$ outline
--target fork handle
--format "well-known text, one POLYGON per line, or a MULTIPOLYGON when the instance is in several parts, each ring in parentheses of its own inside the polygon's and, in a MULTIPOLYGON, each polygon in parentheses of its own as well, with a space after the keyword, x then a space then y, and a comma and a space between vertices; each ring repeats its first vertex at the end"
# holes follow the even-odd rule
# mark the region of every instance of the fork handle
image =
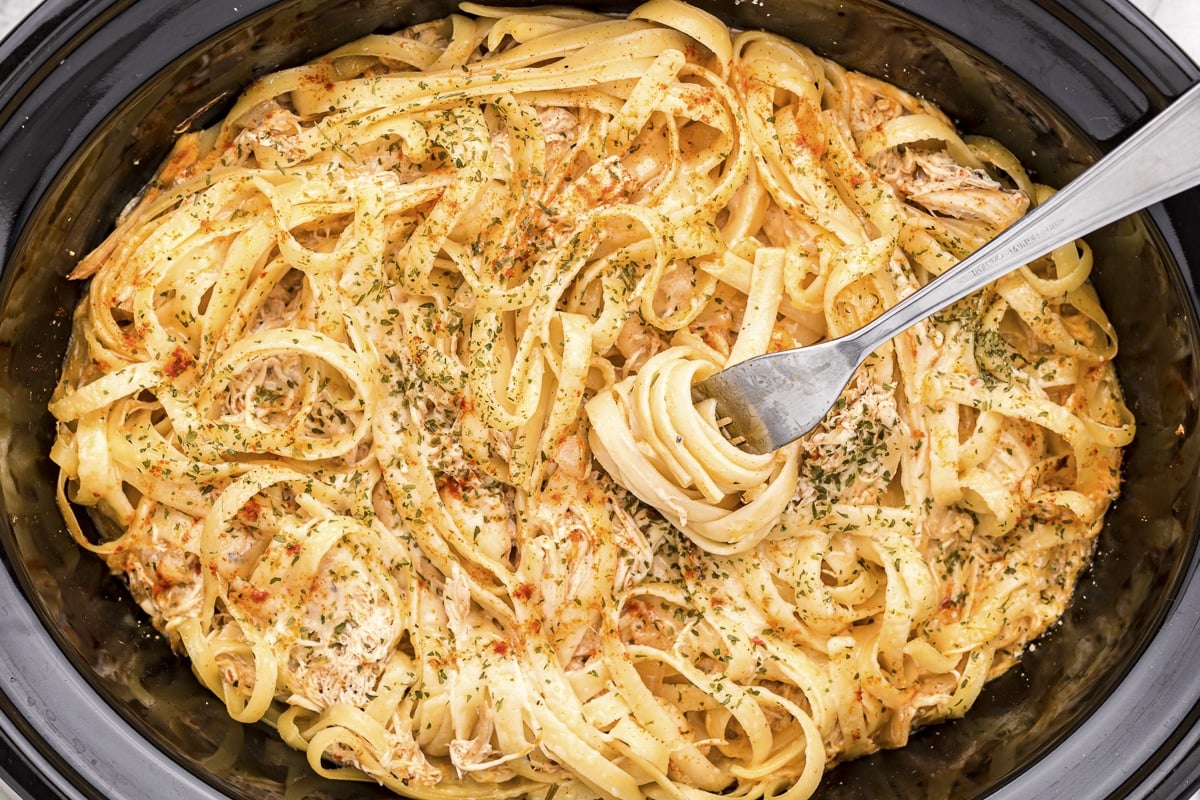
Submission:
POLYGON ((970 295, 1013 270, 1118 219, 1200 184, 1200 84, 1189 90, 1117 148, 985 245, 850 336, 857 338, 864 359, 879 346, 913 324, 970 295))

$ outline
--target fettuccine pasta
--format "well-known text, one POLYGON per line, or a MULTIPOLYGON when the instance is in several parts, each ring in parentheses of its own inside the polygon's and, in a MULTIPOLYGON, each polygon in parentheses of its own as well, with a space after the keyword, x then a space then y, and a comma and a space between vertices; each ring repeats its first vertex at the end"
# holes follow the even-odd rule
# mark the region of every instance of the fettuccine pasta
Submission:
POLYGON ((831 764, 905 743, 915 728, 965 714, 981 690, 1062 614, 1119 484, 1120 452, 1135 432, 1111 366, 1117 338, 1088 281, 1093 256, 1084 242, 1068 245, 899 336, 868 359, 819 429, 777 452, 752 456, 728 440, 712 401, 692 403, 691 384, 734 362, 851 332, 952 265, 1049 195, 999 143, 962 136, 934 105, 765 32, 739 32, 677 0, 650 0, 623 19, 565 7, 507 9, 465 4, 453 17, 350 43, 313 63, 262 77, 214 128, 181 136, 157 177, 71 275, 89 281, 54 400, 60 504, 73 537, 127 578, 136 599, 238 721, 269 724, 327 778, 376 781, 412 798, 809 798, 831 764))

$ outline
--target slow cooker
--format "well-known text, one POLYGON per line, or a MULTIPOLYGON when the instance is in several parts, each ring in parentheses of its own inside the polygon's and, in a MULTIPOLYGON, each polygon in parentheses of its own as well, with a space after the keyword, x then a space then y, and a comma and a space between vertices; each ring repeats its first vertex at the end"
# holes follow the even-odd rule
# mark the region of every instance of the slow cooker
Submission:
MULTIPOLYGON (((323 782, 270 731, 238 725, 200 686, 100 561, 74 547, 54 505, 55 470, 47 457, 54 427, 45 407, 63 355, 79 288, 63 278, 75 260, 102 239, 122 205, 151 177, 175 133, 214 122, 254 76, 317 56, 352 38, 444 15, 454 6, 445 0, 46 0, 0 47, 0 503, 0 778, 25 798, 384 798, 380 787, 323 782)), ((1200 225, 1200 191, 1192 191, 1090 237, 1099 261, 1095 281, 1123 342, 1117 367, 1140 430, 1125 462, 1125 486, 1067 616, 1005 676, 989 685, 966 719, 921 731, 907 746, 837 767, 825 777, 818 798, 1181 798, 1200 790, 1200 430, 1200 225)), ((1200 68, 1123 0, 698 0, 734 26, 773 29, 843 63, 937 100, 966 130, 999 138, 1050 184, 1063 184, 1200 78, 1200 68)), ((600 9, 621 10, 608 0, 573 0, 600 9)))

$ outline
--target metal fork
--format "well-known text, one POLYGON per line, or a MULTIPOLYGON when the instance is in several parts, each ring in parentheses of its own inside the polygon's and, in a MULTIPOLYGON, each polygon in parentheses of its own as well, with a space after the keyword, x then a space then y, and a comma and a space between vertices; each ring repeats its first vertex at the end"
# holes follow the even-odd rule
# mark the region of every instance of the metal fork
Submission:
POLYGON ((905 329, 971 294, 1013 270, 1111 222, 1200 184, 1200 88, 1198 84, 1172 103, 1134 135, 985 246, 861 328, 845 336, 804 347, 758 356, 727 368, 693 386, 693 400, 716 399, 718 418, 727 418, 726 434, 748 451, 762 454, 783 446, 818 426, 858 368, 875 349, 905 329))

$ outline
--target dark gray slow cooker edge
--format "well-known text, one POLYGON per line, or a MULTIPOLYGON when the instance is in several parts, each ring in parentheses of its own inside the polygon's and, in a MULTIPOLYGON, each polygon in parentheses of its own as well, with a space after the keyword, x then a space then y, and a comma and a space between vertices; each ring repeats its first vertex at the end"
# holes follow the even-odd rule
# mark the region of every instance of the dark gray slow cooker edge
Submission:
MULTIPOLYGON (((150 11, 129 2, 87 3, 50 0, 0 48, 0 74, 10 77, 0 85, 0 157, 0 261, 6 261, 41 196, 63 168, 68 154, 88 145, 90 136, 124 95, 135 94, 151 74, 170 67, 181 52, 270 5, 266 0, 239 3, 237 14, 182 0, 158 4, 150 11), (40 149, 59 154, 42 163, 7 158, 25 127, 37 130, 40 149), (105 76, 101 93, 81 98, 70 93, 72 75, 105 76), (144 37, 148 24, 156 25, 157 36, 144 37)), ((5 713, 0 732, 12 740, 32 773, 43 777, 46 791, 65 797, 215 797, 217 791, 143 739, 144 728, 113 709, 113 698, 83 676, 88 666, 63 660, 70 647, 26 601, 29 586, 9 567, 0 577, 0 709, 5 713), (154 780, 140 785, 129 767, 153 764, 154 780)), ((1188 621, 1200 618, 1200 592, 1190 559, 1186 575, 1170 582, 1176 592, 1165 611, 1163 626, 1148 640, 1116 689, 1083 723, 1057 741, 1055 763, 1037 762, 996 790, 995 797, 1076 797, 1079 770, 1093 771, 1102 796, 1180 797, 1193 785, 1187 776, 1195 774, 1195 702, 1178 699, 1200 697, 1200 685, 1181 672, 1200 655, 1188 621), (1175 692, 1152 694, 1143 711, 1158 721, 1159 734, 1127 739, 1130 693, 1141 695, 1167 685, 1175 692), (1108 767, 1134 761, 1141 767, 1117 772, 1108 767)), ((1104 127, 1086 131, 1102 142, 1115 141, 1198 75, 1194 66, 1176 50, 1161 46, 1166 39, 1121 3, 1077 3, 1096 15, 1102 6, 1121 9, 1107 18, 1109 27, 1139 42, 1140 62, 1155 65, 1148 76, 1123 79, 1120 103, 1104 98, 1104 107, 1115 114, 1104 127)), ((1182 221, 1200 205, 1200 197, 1190 193, 1157 209, 1150 215, 1182 265, 1200 251, 1182 221)), ((144 143, 130 143, 123 156, 144 159, 140 167, 112 187, 110 214, 149 174, 156 162, 154 136, 147 134, 144 143)), ((65 322, 59 320, 43 342, 11 342, 0 329, 0 346, 22 347, 21 359, 43 359, 48 372, 56 369, 65 322)), ((21 460, 35 454, 8 453, 3 476, 7 497, 19 497, 40 491, 21 460)), ((1087 97, 1046 87, 1052 103, 1088 108, 1087 97)), ((906 0, 896 5, 935 16, 945 5, 934 0, 906 0)), ((1031 18, 1051 24, 1062 18, 1064 4, 1047 17, 1040 15, 1055 4, 1039 3, 1031 18)), ((350 27, 370 31, 379 21, 366 12, 350 27)), ((418 3, 410 11, 415 17, 430 16, 431 5, 418 3)), ((9 425, 40 425, 35 419, 9 419, 9 425)), ((246 76, 231 72, 227 79, 236 87, 246 76)), ((993 4, 998 9, 1026 4, 1007 0, 993 4)), ((1086 45, 1106 59, 1102 47, 1089 40, 1086 45)), ((1189 274, 1184 292, 1196 302, 1189 274)), ((1180 521, 1194 529, 1195 518, 1180 521)), ((11 517, 4 521, 12 538, 11 517)))

